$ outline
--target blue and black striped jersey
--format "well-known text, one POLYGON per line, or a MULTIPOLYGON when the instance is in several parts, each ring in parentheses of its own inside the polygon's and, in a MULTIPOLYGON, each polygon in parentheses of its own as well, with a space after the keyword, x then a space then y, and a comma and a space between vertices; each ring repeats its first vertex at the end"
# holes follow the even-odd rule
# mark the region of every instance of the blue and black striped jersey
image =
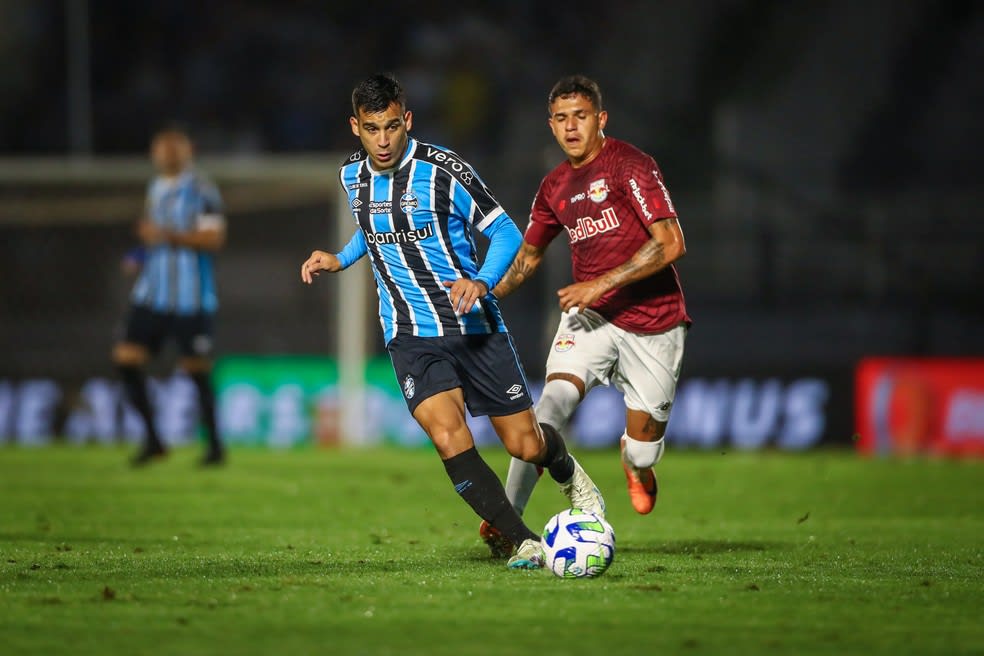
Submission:
MULTIPOLYGON (((379 297, 379 315, 387 343, 399 334, 427 337, 508 332, 495 299, 491 294, 478 301, 472 310, 460 316, 455 313, 444 281, 478 277, 479 271, 472 227, 484 232, 502 220, 511 221, 474 169, 456 154, 444 148, 411 139, 398 166, 383 172, 374 172, 363 149, 354 153, 340 169, 340 179, 358 228, 354 240, 362 240, 357 256, 361 256, 363 248, 368 251, 379 297)), ((492 288, 497 280, 487 280, 488 288, 492 288)), ((515 250, 507 258, 510 263, 515 250)))
MULTIPOLYGON (((145 263, 131 293, 131 302, 157 312, 187 315, 203 312, 213 313, 218 307, 212 253, 160 243, 148 248, 145 263)), ((146 218, 167 229, 178 232, 189 232, 223 221, 223 204, 218 189, 200 173, 190 169, 172 180, 158 175, 148 185, 146 204, 146 218)))

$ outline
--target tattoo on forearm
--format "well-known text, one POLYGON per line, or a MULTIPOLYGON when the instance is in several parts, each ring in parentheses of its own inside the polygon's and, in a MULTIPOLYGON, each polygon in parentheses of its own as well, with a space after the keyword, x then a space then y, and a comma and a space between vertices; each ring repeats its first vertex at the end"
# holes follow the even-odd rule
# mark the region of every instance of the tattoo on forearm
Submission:
POLYGON ((637 252, 627 262, 609 272, 609 279, 613 287, 621 286, 635 279, 638 274, 642 273, 639 278, 651 275, 662 269, 665 265, 665 245, 655 239, 651 239, 641 246, 637 252))
POLYGON ((535 267, 530 263, 520 254, 514 261, 496 287, 496 296, 502 296, 511 292, 523 283, 528 276, 534 271, 535 267))
POLYGON ((501 298, 515 290, 535 271, 539 264, 542 256, 542 251, 528 244, 524 243, 521 247, 519 252, 503 277, 492 292, 497 298, 501 298))

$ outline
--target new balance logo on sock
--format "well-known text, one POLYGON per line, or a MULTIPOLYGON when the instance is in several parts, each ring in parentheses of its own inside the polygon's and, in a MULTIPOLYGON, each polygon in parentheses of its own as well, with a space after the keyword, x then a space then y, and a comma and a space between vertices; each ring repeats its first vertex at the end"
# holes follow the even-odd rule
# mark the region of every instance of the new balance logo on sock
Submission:
POLYGON ((515 400, 523 396, 525 392, 523 386, 519 384, 515 384, 505 391, 507 395, 509 395, 510 400, 515 400))
POLYGON ((457 493, 461 494, 470 487, 471 487, 472 483, 470 480, 465 480, 455 485, 455 489, 457 493))

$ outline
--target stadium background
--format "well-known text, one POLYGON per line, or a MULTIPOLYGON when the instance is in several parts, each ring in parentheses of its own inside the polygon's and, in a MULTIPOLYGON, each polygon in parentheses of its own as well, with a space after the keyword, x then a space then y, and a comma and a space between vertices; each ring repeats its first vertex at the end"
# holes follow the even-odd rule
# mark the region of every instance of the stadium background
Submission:
MULTIPOLYGON (((337 211, 334 172, 341 157, 356 148, 346 123, 353 82, 378 69, 392 70, 406 83, 418 138, 448 144, 477 167, 521 227, 537 183, 561 156, 544 125, 546 92, 557 76, 577 70, 599 79, 610 115, 609 133, 637 144, 659 160, 680 213, 689 248, 680 270, 693 318, 681 391, 668 439, 681 445, 802 448, 849 444, 866 418, 854 414, 858 362, 873 354, 906 359, 879 363, 864 385, 894 384, 881 430, 902 449, 917 450, 942 437, 938 406, 963 391, 968 418, 955 438, 979 450, 984 434, 979 356, 984 353, 981 155, 984 11, 978 2, 737 1, 566 3, 461 3, 421 2, 391 7, 377 24, 356 4, 163 1, 5 1, 0 14, 0 440, 21 443, 115 441, 138 430, 119 406, 108 355, 131 283, 121 269, 150 169, 143 156, 150 131, 175 119, 193 129, 202 168, 217 178, 227 202, 231 237, 218 263, 221 420, 234 443, 290 445, 339 440, 336 360, 341 339, 381 354, 373 297, 362 308, 367 330, 344 336, 338 326, 357 325, 343 304, 372 291, 353 271, 308 289, 298 281, 297 266, 313 248, 339 247, 351 223, 337 211), (945 358, 944 372, 930 376, 908 358, 945 358)), ((552 292, 570 276, 564 246, 556 243, 543 272, 503 304, 530 376, 539 380, 556 317, 552 292)), ((421 442, 393 387, 386 360, 369 361, 368 421, 346 436, 355 441, 421 442)), ((194 434, 194 396, 165 360, 154 368, 164 434, 177 442, 194 434)), ((620 432, 616 395, 597 393, 579 417, 573 437, 586 445, 608 445, 620 432)))

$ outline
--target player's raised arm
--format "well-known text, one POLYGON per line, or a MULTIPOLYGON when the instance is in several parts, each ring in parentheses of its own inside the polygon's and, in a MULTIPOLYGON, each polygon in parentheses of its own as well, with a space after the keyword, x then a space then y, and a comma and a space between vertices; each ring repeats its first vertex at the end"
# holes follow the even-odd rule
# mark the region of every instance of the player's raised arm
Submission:
POLYGON ((595 279, 584 281, 567 286, 557 292, 561 308, 565 311, 575 307, 582 311, 596 302, 608 291, 633 283, 653 275, 682 257, 686 252, 683 234, 678 221, 675 217, 658 220, 647 227, 650 237, 627 261, 595 279))
POLYGON ((310 257, 302 264, 301 271, 302 281, 308 284, 312 284, 314 276, 318 276, 322 270, 331 273, 346 269, 367 254, 367 245, 362 230, 357 230, 341 252, 334 254, 318 250, 313 251, 310 257))

